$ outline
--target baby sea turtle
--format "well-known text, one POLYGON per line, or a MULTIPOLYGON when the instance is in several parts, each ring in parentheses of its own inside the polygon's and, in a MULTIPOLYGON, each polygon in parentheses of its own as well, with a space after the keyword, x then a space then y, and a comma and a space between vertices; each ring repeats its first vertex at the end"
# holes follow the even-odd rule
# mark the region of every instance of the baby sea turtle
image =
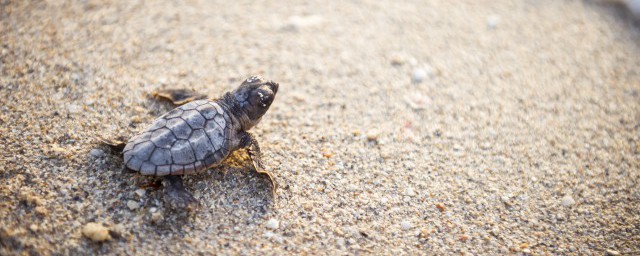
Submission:
POLYGON ((232 152, 239 149, 246 149, 254 167, 258 173, 267 175, 275 192, 276 185, 272 174, 264 168, 258 143, 253 135, 247 132, 258 123, 269 108, 275 97, 280 84, 270 81, 265 81, 259 77, 253 76, 243 82, 239 87, 217 99, 209 100, 198 94, 184 90, 170 90, 154 93, 155 96, 165 98, 180 106, 159 117, 147 128, 127 141, 122 152, 126 167, 144 175, 163 176, 164 198, 169 205, 178 208, 190 208, 197 203, 195 199, 184 187, 181 176, 205 170, 218 165, 232 152))

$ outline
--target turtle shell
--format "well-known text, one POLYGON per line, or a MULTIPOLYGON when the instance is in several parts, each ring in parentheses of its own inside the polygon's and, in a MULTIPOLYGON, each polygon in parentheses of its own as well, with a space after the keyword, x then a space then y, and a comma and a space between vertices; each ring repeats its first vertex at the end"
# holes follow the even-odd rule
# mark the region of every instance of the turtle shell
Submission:
POLYGON ((153 175, 158 176, 187 174, 203 170, 218 164, 229 154, 230 122, 229 117, 216 101, 202 100, 197 100, 178 107, 161 116, 142 132, 129 140, 123 151, 125 164, 130 169, 139 172, 144 175, 153 175))

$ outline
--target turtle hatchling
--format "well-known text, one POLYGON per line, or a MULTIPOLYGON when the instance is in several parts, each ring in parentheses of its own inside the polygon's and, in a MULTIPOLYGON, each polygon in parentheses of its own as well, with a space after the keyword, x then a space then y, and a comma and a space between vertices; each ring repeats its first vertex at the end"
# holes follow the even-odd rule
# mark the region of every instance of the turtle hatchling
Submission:
POLYGON ((239 87, 217 99, 210 100, 200 95, 184 90, 170 90, 154 93, 154 95, 167 99, 180 106, 159 117, 143 131, 128 140, 122 151, 126 167, 144 175, 163 176, 164 200, 170 205, 176 208, 188 208, 197 204, 195 198, 183 187, 181 175, 196 173, 218 165, 232 152, 239 149, 246 149, 256 171, 267 176, 271 183, 273 191, 277 188, 272 174, 264 168, 261 159, 260 147, 254 136, 247 131, 258 124, 274 100, 279 84, 271 81, 264 81, 261 77, 254 76, 242 82, 239 87))

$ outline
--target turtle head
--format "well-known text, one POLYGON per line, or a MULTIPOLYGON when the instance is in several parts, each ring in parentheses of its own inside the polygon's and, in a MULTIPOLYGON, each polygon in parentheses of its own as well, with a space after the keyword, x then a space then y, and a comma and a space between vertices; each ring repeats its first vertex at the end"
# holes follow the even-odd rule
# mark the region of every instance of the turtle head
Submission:
POLYGON ((260 121, 262 116, 266 113, 273 101, 277 92, 279 84, 271 81, 264 81, 261 77, 253 76, 246 80, 236 89, 231 93, 234 104, 240 113, 235 113, 242 123, 243 130, 247 130, 255 125, 260 121))

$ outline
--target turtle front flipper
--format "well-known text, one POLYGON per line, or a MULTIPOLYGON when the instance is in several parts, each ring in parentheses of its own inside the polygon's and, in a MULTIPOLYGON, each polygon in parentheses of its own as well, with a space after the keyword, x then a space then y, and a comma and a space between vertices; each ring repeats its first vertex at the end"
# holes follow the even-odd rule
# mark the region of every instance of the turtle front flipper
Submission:
POLYGON ((240 141, 240 148, 246 148, 253 165, 256 172, 267 176, 272 186, 272 194, 273 198, 276 198, 276 194, 277 184, 272 173, 264 168, 261 158, 261 153, 259 145, 257 141, 251 134, 246 132, 239 133, 240 141))
POLYGON ((182 178, 183 177, 179 176, 170 175, 165 177, 163 181, 164 189, 164 201, 172 207, 176 209, 185 209, 189 211, 195 209, 198 205, 198 203, 191 193, 188 192, 184 187, 182 182, 182 178))
POLYGON ((192 101, 203 99, 207 99, 207 96, 202 94, 197 93, 192 90, 184 89, 166 89, 160 90, 152 92, 153 97, 159 98, 170 102, 176 106, 183 105, 192 101))

